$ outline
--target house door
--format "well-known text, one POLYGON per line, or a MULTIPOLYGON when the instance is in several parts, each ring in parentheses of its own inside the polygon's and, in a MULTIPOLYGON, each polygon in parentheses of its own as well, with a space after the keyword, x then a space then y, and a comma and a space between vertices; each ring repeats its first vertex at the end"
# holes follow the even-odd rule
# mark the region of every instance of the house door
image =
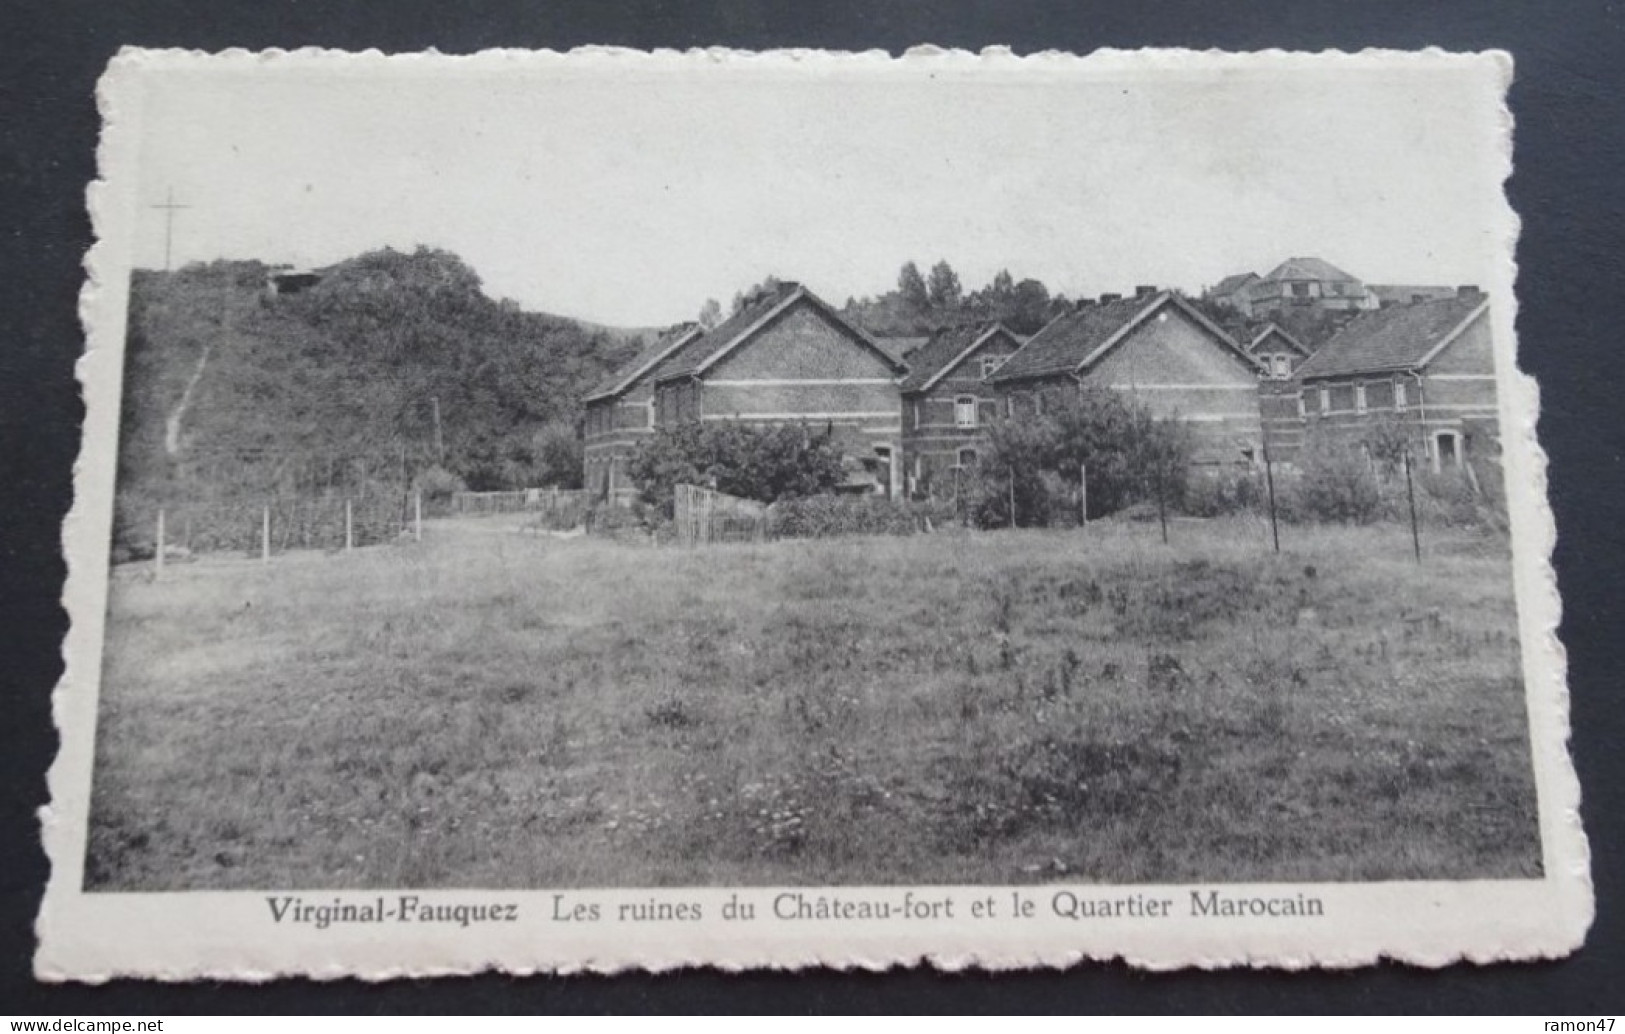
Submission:
POLYGON ((882 495, 889 499, 896 497, 897 489, 895 482, 897 471, 891 447, 887 446, 876 446, 877 467, 876 474, 882 495))
POLYGON ((1460 436, 1454 432, 1444 431, 1438 433, 1435 438, 1436 468, 1445 469, 1459 466, 1461 461, 1460 450, 1460 436))

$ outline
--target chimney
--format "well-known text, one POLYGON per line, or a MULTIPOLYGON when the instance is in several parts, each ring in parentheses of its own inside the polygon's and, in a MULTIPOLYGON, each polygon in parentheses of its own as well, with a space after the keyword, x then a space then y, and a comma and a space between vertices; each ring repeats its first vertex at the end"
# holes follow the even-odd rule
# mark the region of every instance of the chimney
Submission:
POLYGON ((1138 285, 1135 289, 1135 298, 1141 300, 1148 298, 1157 293, 1157 288, 1153 285, 1138 285))
POLYGON ((1088 297, 1084 297, 1076 300, 1074 304, 1074 311, 1080 312, 1092 308, 1096 305, 1095 299, 1088 297))
POLYGON ((1100 305, 1107 305, 1122 300, 1122 295, 1118 293, 1102 293, 1099 298, 1100 305))
POLYGON ((1470 300, 1481 298, 1483 294, 1478 285, 1467 284, 1469 285, 1461 285, 1457 287, 1457 297, 1470 300))

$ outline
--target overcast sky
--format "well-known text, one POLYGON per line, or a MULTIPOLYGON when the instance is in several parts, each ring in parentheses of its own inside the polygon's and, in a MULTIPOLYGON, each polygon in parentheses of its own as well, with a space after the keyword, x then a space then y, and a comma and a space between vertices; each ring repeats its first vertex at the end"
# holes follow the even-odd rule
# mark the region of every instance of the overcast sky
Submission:
MULTIPOLYGON (((1087 66, 1051 75, 969 69, 962 63, 777 67, 691 59, 680 73, 647 59, 626 57, 582 68, 516 64, 505 77, 466 66, 396 66, 383 78, 268 64, 249 73, 204 64, 194 74, 152 76, 141 117, 143 149, 138 191, 145 207, 173 194, 184 205, 174 224, 175 263, 223 257, 317 266, 381 246, 435 245, 457 252, 479 272, 489 293, 534 308, 618 325, 654 325, 692 318, 708 296, 723 301, 768 274, 802 281, 834 303, 892 288, 902 262, 949 260, 970 290, 1004 267, 1073 296, 1153 284, 1197 289, 1233 272, 1266 270, 1291 255, 1318 255, 1373 283, 1485 283, 1499 249, 1491 228, 1500 203, 1495 80, 1484 63, 1379 68, 1326 64, 1291 76, 1214 63, 1177 75, 1087 66)), ((135 265, 163 266, 164 213, 144 207, 136 226, 135 265)))

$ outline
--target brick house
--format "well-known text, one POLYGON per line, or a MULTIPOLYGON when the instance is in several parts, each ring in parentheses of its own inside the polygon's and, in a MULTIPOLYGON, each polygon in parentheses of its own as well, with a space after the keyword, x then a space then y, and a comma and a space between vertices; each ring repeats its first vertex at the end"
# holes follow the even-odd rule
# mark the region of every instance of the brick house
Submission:
POLYGON ((808 289, 793 282, 781 282, 748 298, 739 312, 681 349, 655 371, 654 420, 657 427, 671 427, 683 422, 732 420, 769 424, 801 422, 834 429, 847 454, 852 475, 846 490, 871 490, 896 498, 901 492, 901 402, 898 385, 908 370, 904 363, 808 289))
POLYGON ((1260 459, 1259 366, 1232 338, 1178 294, 1141 287, 1131 299, 1109 294, 1057 317, 1026 342, 990 377, 1010 416, 1042 410, 1046 399, 1088 383, 1128 393, 1161 418, 1177 417, 1192 426, 1198 443, 1197 461, 1204 464, 1252 463, 1260 459))
POLYGON ((697 324, 687 323, 669 328, 630 361, 601 382, 583 398, 584 487, 602 495, 630 485, 625 476, 626 461, 640 440, 654 431, 654 393, 656 374, 686 347, 699 339, 705 333, 697 324))
POLYGON ((906 485, 911 493, 928 493, 933 485, 953 477, 953 469, 974 466, 987 449, 987 427, 998 416, 998 398, 988 379, 1023 344, 1023 340, 998 322, 985 322, 942 329, 906 356, 910 372, 901 384, 902 408, 902 444, 906 485))
POLYGON ((1452 298, 1398 305, 1362 314, 1339 331, 1296 371, 1303 415, 1310 432, 1359 439, 1383 424, 1398 425, 1421 450, 1434 470, 1460 467, 1472 454, 1496 455, 1498 433, 1498 412, 1488 299, 1475 287, 1461 287, 1452 298))

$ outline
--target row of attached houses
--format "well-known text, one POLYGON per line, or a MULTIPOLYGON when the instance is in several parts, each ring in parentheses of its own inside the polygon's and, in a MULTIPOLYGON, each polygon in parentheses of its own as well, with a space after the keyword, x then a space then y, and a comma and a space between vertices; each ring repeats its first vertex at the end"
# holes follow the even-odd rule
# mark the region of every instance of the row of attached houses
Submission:
POLYGON ((1279 327, 1271 326, 1240 344, 1177 293, 1141 287, 1132 297, 1106 295, 1080 303, 1025 340, 997 322, 951 327, 905 345, 873 337, 798 283, 781 283, 746 300, 740 311, 709 331, 691 324, 673 328, 586 396, 585 442, 587 486, 601 493, 627 488, 626 464, 639 439, 689 421, 728 420, 762 424, 803 423, 833 428, 848 459, 847 491, 870 491, 893 497, 927 490, 980 461, 989 452, 988 430, 997 420, 1039 412, 1061 394, 1090 384, 1130 394, 1157 416, 1180 418, 1195 431, 1199 462, 1211 468, 1261 462, 1266 446, 1275 459, 1292 460, 1311 426, 1352 436, 1387 414, 1399 414, 1437 464, 1460 462, 1474 437, 1494 433, 1495 398, 1485 301, 1475 293, 1362 312, 1315 354, 1279 327))
POLYGON ((1350 323, 1298 368, 1295 378, 1300 419, 1317 433, 1354 439, 1366 437, 1379 423, 1399 428, 1435 469, 1461 467, 1472 454, 1495 455, 1499 450, 1498 409, 1488 298, 1474 287, 1461 287, 1454 295, 1371 311, 1350 323))

